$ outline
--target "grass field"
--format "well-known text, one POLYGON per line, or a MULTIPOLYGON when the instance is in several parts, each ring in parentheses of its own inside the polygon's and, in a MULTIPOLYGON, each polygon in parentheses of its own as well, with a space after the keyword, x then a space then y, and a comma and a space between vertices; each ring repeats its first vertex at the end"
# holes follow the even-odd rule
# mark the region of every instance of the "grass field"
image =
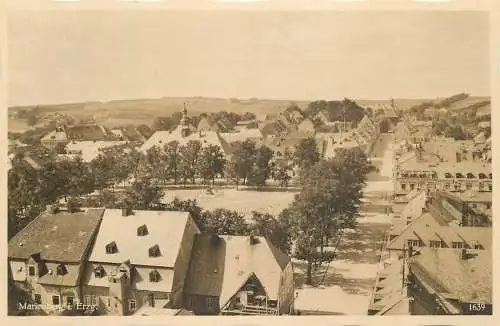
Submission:
POLYGON ((202 208, 211 210, 217 208, 224 208, 234 210, 246 216, 251 216, 251 211, 257 211, 277 215, 292 202, 295 194, 294 192, 278 192, 256 191, 250 191, 231 189, 215 189, 213 195, 207 194, 205 189, 181 189, 177 190, 171 190, 167 191, 164 200, 169 201, 176 197, 182 200, 189 199, 196 199, 202 208))

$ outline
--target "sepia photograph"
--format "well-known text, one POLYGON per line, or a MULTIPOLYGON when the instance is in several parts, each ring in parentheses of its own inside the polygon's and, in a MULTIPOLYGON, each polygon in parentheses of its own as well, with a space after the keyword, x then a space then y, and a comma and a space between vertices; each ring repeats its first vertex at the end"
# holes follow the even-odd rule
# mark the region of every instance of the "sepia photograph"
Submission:
POLYGON ((8 190, 7 195, 7 306, 9 316, 319 316, 493 315, 492 156, 490 16, 486 11, 416 11, 62 10, 16 10, 7 15, 8 190))

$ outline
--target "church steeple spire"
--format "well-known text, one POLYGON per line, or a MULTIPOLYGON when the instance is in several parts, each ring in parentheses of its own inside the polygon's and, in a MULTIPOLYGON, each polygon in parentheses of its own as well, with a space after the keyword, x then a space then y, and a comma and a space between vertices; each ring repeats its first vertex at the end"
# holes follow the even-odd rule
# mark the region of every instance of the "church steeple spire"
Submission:
POLYGON ((189 135, 190 131, 189 125, 189 121, 187 115, 187 109, 186 102, 184 102, 183 106, 183 110, 181 111, 182 115, 181 119, 179 124, 181 128, 182 136, 185 137, 189 135))

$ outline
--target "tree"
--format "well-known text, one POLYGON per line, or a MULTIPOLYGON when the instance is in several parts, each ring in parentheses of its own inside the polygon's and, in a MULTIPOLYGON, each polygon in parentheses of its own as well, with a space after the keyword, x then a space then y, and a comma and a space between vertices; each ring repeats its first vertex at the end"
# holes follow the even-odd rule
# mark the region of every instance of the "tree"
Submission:
POLYGON ((175 141, 172 141, 164 146, 164 150, 165 156, 164 162, 166 163, 166 170, 170 173, 170 177, 172 177, 174 181, 174 184, 177 184, 179 175, 178 173, 179 157, 179 142, 175 141))
POLYGON ((154 208, 160 205, 161 200, 163 197, 163 191, 159 187, 155 186, 148 180, 142 181, 134 181, 130 188, 127 189, 124 196, 123 203, 131 208, 139 210, 146 210, 154 208))
POLYGON ((347 150, 339 150, 333 159, 320 161, 305 171, 304 176, 301 180, 301 191, 296 196, 290 208, 292 213, 297 230, 297 240, 295 254, 296 258, 304 260, 308 262, 307 277, 307 285, 312 283, 312 266, 334 259, 332 252, 324 252, 324 248, 332 239, 337 248, 342 238, 345 228, 353 228, 357 225, 356 221, 359 216, 359 208, 362 196, 362 190, 366 179, 366 175, 370 169, 366 155, 359 149, 347 150))
POLYGON ((461 125, 455 125, 453 126, 449 125, 445 128, 444 132, 444 136, 453 138, 456 140, 465 140, 470 138, 470 137, 464 130, 461 125))
POLYGON ((213 184, 215 184, 215 177, 223 173, 225 164, 224 154, 222 152, 220 146, 210 144, 210 145, 202 149, 201 152, 198 167, 198 172, 200 176, 208 186, 210 180, 213 184))
POLYGON ((188 142, 185 146, 181 146, 179 149, 180 160, 181 170, 181 177, 185 185, 187 180, 191 180, 192 183, 195 184, 195 179, 197 172, 198 162, 200 157, 201 149, 201 141, 191 141, 188 142))
POLYGON ((246 140, 246 141, 237 143, 231 157, 229 164, 230 165, 229 172, 231 173, 230 176, 236 180, 236 186, 238 189, 239 182, 241 179, 243 184, 246 184, 247 179, 251 174, 255 165, 257 157, 257 151, 255 147, 255 142, 252 140, 246 140))
POLYGON ((196 200, 191 199, 183 200, 178 199, 180 198, 175 197, 172 201, 168 203, 163 205, 163 210, 173 211, 177 211, 188 212, 198 227, 201 228, 202 218, 202 212, 203 212, 201 208, 198 204, 196 200))
POLYGON ((253 223, 250 227, 251 231, 249 232, 262 236, 271 241, 274 245, 285 253, 290 253, 293 239, 293 229, 290 224, 290 221, 283 215, 276 217, 268 213, 262 213, 254 211, 252 214, 253 223))
POLYGON ((176 120, 171 117, 156 117, 153 121, 151 128, 154 131, 168 131, 170 130, 177 125, 180 120, 179 118, 179 121, 174 121, 176 120))
POLYGON ((115 162, 110 155, 103 155, 101 152, 97 157, 90 162, 91 171, 94 176, 95 186, 101 191, 112 183, 113 177, 113 170, 115 166, 115 162))
POLYGON ((279 182, 281 188, 287 188, 289 183, 292 178, 294 165, 293 159, 293 155, 289 151, 285 151, 284 155, 280 156, 274 158, 273 162, 271 162, 271 175, 273 179, 279 182))
POLYGON ((212 211, 203 211, 199 227, 205 232, 210 232, 223 235, 249 235, 249 226, 246 221, 244 216, 233 210, 226 209, 222 208, 219 208, 212 211))
POLYGON ((254 166, 249 177, 249 183, 259 186, 265 186, 266 180, 270 177, 271 173, 271 161, 273 157, 273 153, 272 150, 265 146, 261 146, 256 152, 256 157, 255 161, 254 166))
POLYGON ((315 164, 320 160, 320 154, 317 147, 316 141, 313 137, 309 137, 300 141, 295 148, 295 162, 300 169, 308 169, 315 164))
POLYGON ((149 165, 149 171, 151 172, 150 177, 165 184, 169 177, 168 172, 168 168, 171 167, 169 159, 171 159, 168 152, 166 152, 168 146, 168 150, 172 149, 167 145, 165 152, 158 146, 154 146, 147 150, 146 155, 147 164, 149 165))
POLYGON ((38 121, 37 116, 30 111, 29 110, 27 117, 27 123, 29 126, 33 126, 36 125, 37 121, 38 121))
POLYGON ((252 120, 256 119, 256 115, 254 113, 250 112, 246 112, 241 118, 243 120, 252 120))

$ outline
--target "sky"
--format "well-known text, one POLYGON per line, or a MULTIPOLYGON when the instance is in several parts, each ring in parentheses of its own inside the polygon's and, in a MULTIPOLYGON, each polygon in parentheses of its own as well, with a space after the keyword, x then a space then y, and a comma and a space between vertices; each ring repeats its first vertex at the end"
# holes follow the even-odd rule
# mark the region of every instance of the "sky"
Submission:
POLYGON ((148 98, 198 96, 303 100, 351 98, 373 99, 442 97, 462 92, 480 96, 490 96, 490 76, 489 21, 486 13, 441 11, 363 12, 233 11, 65 11, 26 11, 10 12, 7 23, 8 52, 8 104, 12 106, 148 98))

